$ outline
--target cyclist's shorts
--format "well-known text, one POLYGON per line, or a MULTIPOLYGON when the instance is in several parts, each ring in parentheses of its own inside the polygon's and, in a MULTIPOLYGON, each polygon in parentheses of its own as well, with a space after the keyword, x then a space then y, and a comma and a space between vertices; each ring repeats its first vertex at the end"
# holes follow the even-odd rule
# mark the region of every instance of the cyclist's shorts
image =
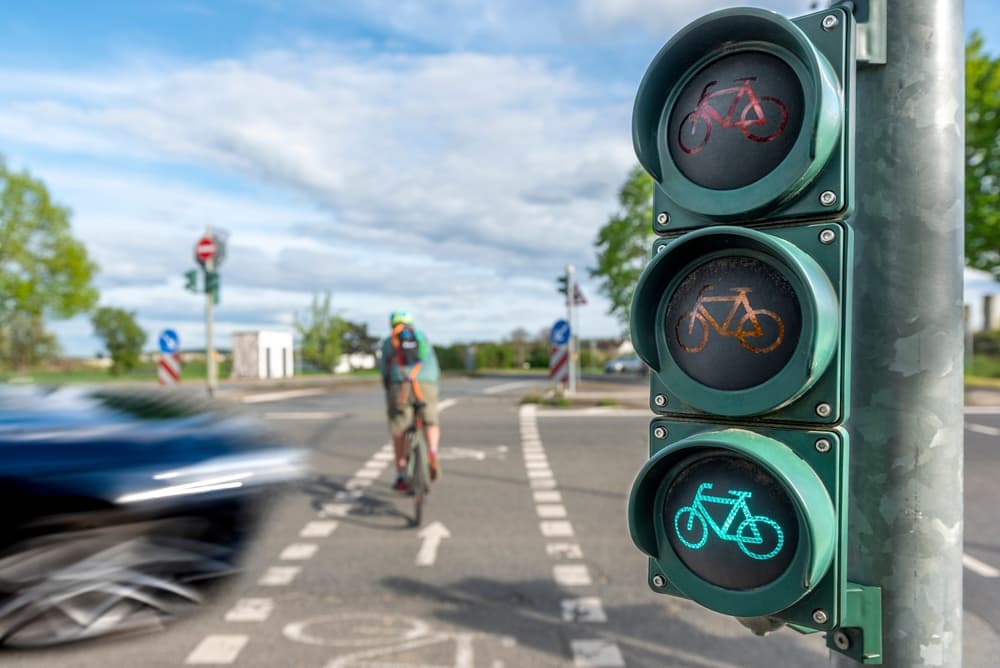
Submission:
MULTIPOLYGON (((386 402, 390 433, 397 434, 403 432, 413 422, 413 404, 415 400, 412 387, 409 383, 390 383, 387 390, 386 402), (404 402, 400 402, 401 388, 405 384, 406 397, 404 402)), ((425 424, 433 425, 438 423, 438 386, 433 383, 421 382, 420 386, 425 404, 422 410, 422 416, 425 424)))

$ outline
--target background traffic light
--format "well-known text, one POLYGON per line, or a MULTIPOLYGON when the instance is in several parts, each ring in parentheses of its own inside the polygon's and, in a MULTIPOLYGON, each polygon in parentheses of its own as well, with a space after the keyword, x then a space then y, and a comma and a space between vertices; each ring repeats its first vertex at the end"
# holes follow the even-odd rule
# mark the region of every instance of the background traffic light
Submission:
POLYGON ((558 292, 563 294, 568 295, 568 275, 564 275, 557 278, 558 286, 558 292))
POLYGON ((205 271, 205 290, 206 294, 210 294, 215 304, 219 304, 220 286, 220 279, 218 271, 205 271))
POLYGON ((197 281, 197 270, 193 270, 185 271, 184 275, 185 279, 185 289, 191 292, 198 292, 197 281))
POLYGON ((650 425, 650 458, 637 476, 629 501, 629 526, 634 543, 649 556, 649 583, 655 591, 686 597, 726 615, 773 618, 802 630, 826 630, 830 646, 867 663, 880 662, 879 591, 846 581, 846 535, 850 437, 844 423, 848 415, 852 233, 847 220, 853 209, 853 17, 843 6, 791 20, 761 9, 731 9, 704 16, 680 31, 656 56, 639 86, 633 116, 633 141, 641 164, 654 178, 653 229, 660 235, 634 293, 630 322, 633 346, 651 370, 650 407, 658 415, 650 425))

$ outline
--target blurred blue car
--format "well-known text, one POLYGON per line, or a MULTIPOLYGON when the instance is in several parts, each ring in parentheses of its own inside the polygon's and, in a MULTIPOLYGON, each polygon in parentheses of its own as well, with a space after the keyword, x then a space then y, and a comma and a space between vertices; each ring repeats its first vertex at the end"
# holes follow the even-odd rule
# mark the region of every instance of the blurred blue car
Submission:
POLYGON ((213 583, 235 571, 268 499, 278 487, 302 478, 306 464, 304 451, 283 446, 255 422, 204 402, 164 392, 112 392, 96 390, 0 386, 0 644, 11 646, 43 646, 156 625, 198 607, 213 583))

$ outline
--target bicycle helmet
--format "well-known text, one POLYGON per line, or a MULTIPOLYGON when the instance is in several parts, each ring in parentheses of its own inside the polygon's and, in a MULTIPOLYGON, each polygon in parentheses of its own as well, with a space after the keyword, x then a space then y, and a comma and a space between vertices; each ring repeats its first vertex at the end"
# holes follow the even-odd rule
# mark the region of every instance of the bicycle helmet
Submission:
POLYGON ((398 309, 391 312, 389 318, 391 327, 394 327, 399 324, 413 324, 413 317, 404 309, 398 309))

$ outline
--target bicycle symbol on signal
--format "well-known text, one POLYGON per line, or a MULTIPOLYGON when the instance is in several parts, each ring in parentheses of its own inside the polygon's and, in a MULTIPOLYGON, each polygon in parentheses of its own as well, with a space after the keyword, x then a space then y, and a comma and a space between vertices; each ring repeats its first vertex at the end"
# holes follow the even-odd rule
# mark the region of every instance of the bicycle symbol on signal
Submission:
POLYGON ((763 96, 758 98, 750 83, 757 80, 755 76, 734 79, 739 85, 712 91, 708 90, 720 82, 712 80, 704 87, 696 108, 685 116, 678 129, 678 140, 681 150, 690 155, 700 152, 709 142, 714 123, 724 128, 737 128, 749 139, 756 142, 770 142, 781 135, 789 121, 787 107, 775 97, 763 96), (769 107, 771 120, 780 115, 780 122, 775 130, 766 135, 755 133, 752 128, 769 125, 769 116, 765 109, 765 104, 769 107), (724 116, 710 104, 711 100, 732 94, 732 100, 724 116), (740 107, 745 100, 745 106, 740 107))
POLYGON ((737 338, 743 348, 753 353, 768 353, 778 348, 783 340, 784 332, 784 323, 778 315, 770 310, 752 308, 748 298, 751 288, 743 287, 730 288, 736 295, 724 296, 706 296, 706 293, 715 288, 711 283, 702 287, 692 310, 681 315, 675 326, 675 333, 678 343, 685 352, 694 353, 702 351, 707 345, 710 328, 721 336, 737 338), (731 303, 732 307, 721 324, 714 318, 705 305, 707 303, 731 303), (764 338, 766 333, 761 323, 763 319, 769 319, 775 324, 767 327, 768 331, 778 330, 774 340, 768 343, 764 338), (733 323, 740 307, 744 313, 734 327, 733 323), (682 326, 687 319, 686 338, 690 345, 683 338, 682 326), (700 333, 696 334, 696 326, 700 326, 700 333))
POLYGON ((784 534, 779 524, 769 517, 752 514, 746 500, 752 496, 750 491, 729 490, 730 497, 711 496, 704 493, 712 489, 713 484, 705 482, 699 486, 691 505, 680 508, 674 516, 674 528, 679 539, 688 549, 699 550, 707 544, 709 527, 720 540, 735 542, 746 555, 755 560, 769 560, 780 552, 784 543, 784 534), (705 506, 705 502, 733 506, 722 525, 717 524, 705 506), (743 518, 733 532, 729 531, 741 512, 743 518))

